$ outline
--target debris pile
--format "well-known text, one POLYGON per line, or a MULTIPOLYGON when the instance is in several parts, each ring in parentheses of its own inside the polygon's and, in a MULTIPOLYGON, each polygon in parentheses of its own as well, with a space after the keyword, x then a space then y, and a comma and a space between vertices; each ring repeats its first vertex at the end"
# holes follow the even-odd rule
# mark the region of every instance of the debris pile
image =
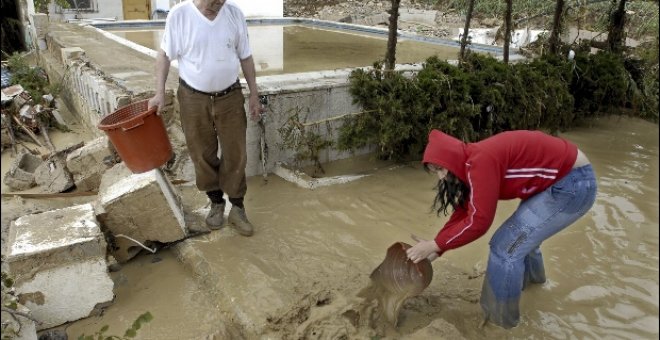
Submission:
MULTIPOLYGON (((88 171, 77 170, 72 172, 68 170, 69 160, 73 162, 90 158, 80 154, 73 160, 68 154, 82 147, 85 143, 78 143, 57 151, 51 140, 48 132, 54 128, 67 131, 66 124, 56 105, 55 95, 46 92, 50 87, 48 77, 41 68, 26 66, 24 61, 15 60, 2 64, 2 74, 1 103, 2 107, 1 122, 1 151, 11 150, 13 161, 9 170, 3 178, 3 183, 15 191, 24 191, 39 185, 41 192, 50 194, 66 192, 76 189, 78 183, 81 191, 93 191, 98 188, 99 176, 106 168, 115 164, 104 164, 103 169, 97 167, 87 167, 88 171), (19 66, 9 67, 12 63, 19 66)), ((111 152, 106 145, 105 152, 101 152, 102 156, 97 152, 92 156, 97 157, 109 156, 111 152)))
POLYGON ((55 149, 48 135, 48 129, 51 127, 62 127, 63 122, 59 113, 55 105, 54 97, 49 94, 44 95, 37 101, 24 89, 22 85, 18 84, 2 88, 2 152, 6 147, 11 147, 13 155, 17 153, 17 144, 21 143, 22 139, 26 139, 48 149, 53 152, 55 149), (43 141, 39 139, 38 135, 42 135, 43 141))
POLYGON ((55 147, 52 143, 48 133, 49 128, 64 126, 58 122, 61 118, 54 105, 55 101, 53 96, 49 94, 43 95, 37 102, 19 83, 2 89, 2 151, 9 147, 14 157, 14 162, 4 178, 4 183, 14 190, 25 190, 40 184, 44 192, 51 193, 63 192, 72 188, 74 184, 72 176, 67 170, 63 152, 57 152, 55 147), (30 148, 22 142, 28 141, 48 150, 47 154, 42 154, 39 150, 30 148), (17 145, 21 144, 24 150, 18 151, 17 145))

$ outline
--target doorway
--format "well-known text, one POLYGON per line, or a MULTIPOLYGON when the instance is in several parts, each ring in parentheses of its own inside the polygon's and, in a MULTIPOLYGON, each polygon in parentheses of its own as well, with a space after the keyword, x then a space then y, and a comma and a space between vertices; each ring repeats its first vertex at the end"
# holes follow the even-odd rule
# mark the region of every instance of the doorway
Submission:
POLYGON ((149 20, 151 11, 151 0, 122 0, 124 20, 149 20))

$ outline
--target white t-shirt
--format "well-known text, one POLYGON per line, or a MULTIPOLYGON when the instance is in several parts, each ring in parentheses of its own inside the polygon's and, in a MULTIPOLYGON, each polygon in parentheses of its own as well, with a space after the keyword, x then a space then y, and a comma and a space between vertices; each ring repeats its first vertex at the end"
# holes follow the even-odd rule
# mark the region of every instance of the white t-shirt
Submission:
POLYGON ((214 20, 210 20, 204 16, 194 4, 192 0, 188 0, 177 4, 169 11, 161 44, 161 48, 170 60, 178 60, 179 70, 179 76, 187 83, 195 89, 206 92, 214 92, 223 90, 232 85, 238 78, 240 61, 251 56, 251 50, 249 45, 247 25, 242 11, 234 4, 228 1, 224 4, 214 20))

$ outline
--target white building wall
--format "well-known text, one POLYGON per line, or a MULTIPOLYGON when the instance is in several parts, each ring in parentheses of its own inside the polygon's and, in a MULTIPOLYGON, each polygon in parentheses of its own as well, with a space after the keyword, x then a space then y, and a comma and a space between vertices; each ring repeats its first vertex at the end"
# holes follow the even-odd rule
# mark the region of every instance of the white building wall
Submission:
MULTIPOLYGON (((95 19, 102 18, 106 19, 123 20, 123 11, 122 0, 96 0, 97 7, 98 11, 92 12, 70 13, 67 11, 62 12, 57 5, 52 2, 49 6, 49 14, 50 20, 61 21, 72 19, 95 19)), ((229 0, 237 4, 243 11, 246 17, 283 17, 283 0, 229 0)), ((157 10, 162 10, 166 11, 173 6, 182 0, 151 0, 151 11, 150 15, 157 10)), ((34 14, 34 0, 27 0, 28 13, 34 14)))
POLYGON ((82 12, 76 13, 70 9, 61 10, 54 2, 51 2, 49 6, 49 16, 50 20, 61 21, 72 19, 91 19, 104 18, 118 20, 123 20, 123 11, 122 0, 114 0, 110 1, 106 0, 96 0, 97 11, 93 12, 82 12))
MULTIPOLYGON (((229 0, 238 5, 247 17, 283 17, 283 0, 229 0)), ((151 0, 152 4, 152 10, 167 10, 182 0, 151 0)))
POLYGON ((94 13, 89 13, 90 17, 105 18, 116 18, 119 20, 123 19, 123 5, 121 0, 115 1, 106 1, 98 0, 98 13, 95 14, 98 16, 93 16, 94 13))
POLYGON ((284 66, 283 60, 284 56, 284 40, 283 26, 257 26, 248 27, 250 44, 255 65, 256 70, 265 72, 283 70, 284 66))
POLYGON ((231 0, 239 6, 244 13, 246 17, 283 17, 283 0, 231 0))

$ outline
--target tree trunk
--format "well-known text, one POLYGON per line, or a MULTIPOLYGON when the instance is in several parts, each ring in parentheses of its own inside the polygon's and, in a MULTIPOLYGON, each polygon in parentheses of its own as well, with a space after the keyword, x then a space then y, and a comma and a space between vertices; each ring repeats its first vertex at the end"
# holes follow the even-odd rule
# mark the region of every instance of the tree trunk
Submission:
POLYGON ((625 44, 624 30, 625 28, 625 6, 626 0, 620 0, 618 7, 610 16, 610 20, 608 30, 608 37, 607 41, 608 45, 610 51, 616 53, 621 53, 625 44))
POLYGON ((469 3, 468 10, 466 16, 466 20, 464 28, 463 35, 461 41, 461 47, 459 57, 460 60, 463 61, 465 56, 465 47, 466 49, 468 35, 470 24, 471 19, 473 11, 474 5, 475 0, 470 0, 469 3))
POLYGON ((389 12, 390 16, 389 21, 389 34, 386 55, 386 70, 394 70, 396 60, 395 56, 396 54, 397 34, 398 26, 399 8, 400 0, 392 0, 392 7, 389 12))
POLYGON ((507 6, 505 16, 505 33, 504 38, 503 55, 503 59, 506 64, 509 60, 509 47, 511 38, 512 24, 512 0, 506 0, 507 6))
POLYGON ((564 0, 557 0, 553 21, 553 25, 551 33, 549 40, 549 52, 554 55, 559 52, 560 38, 562 23, 564 8, 565 3, 564 0))

